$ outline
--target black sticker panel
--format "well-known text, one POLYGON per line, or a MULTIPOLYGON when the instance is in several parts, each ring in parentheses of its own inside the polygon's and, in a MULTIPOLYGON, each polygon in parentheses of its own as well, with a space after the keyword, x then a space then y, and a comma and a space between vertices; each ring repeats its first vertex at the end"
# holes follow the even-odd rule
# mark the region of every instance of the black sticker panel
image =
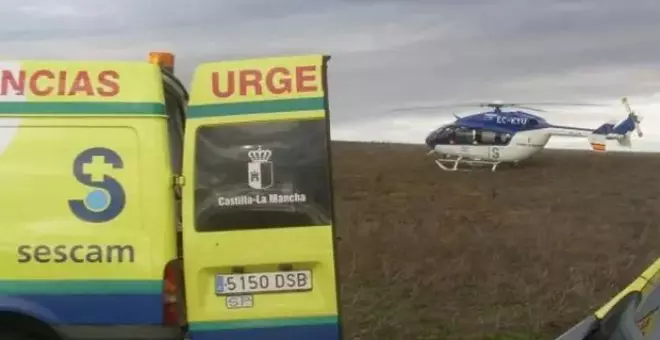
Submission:
POLYGON ((242 123, 199 127, 196 138, 196 156, 195 200, 196 230, 201 231, 216 231, 324 225, 331 225, 331 184, 328 153, 326 119, 310 120, 242 123))

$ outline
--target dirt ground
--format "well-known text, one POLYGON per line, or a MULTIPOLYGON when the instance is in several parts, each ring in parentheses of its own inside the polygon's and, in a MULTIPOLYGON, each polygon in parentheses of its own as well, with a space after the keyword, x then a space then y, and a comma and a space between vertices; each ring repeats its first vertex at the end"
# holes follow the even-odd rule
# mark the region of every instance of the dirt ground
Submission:
POLYGON ((660 154, 598 153, 579 151, 545 151, 516 168, 503 167, 497 172, 446 173, 439 170, 421 146, 335 142, 333 146, 336 222, 338 230, 345 340, 400 339, 484 339, 493 334, 519 334, 519 339, 554 338, 609 299, 638 275, 660 255, 660 192, 658 184, 660 154))

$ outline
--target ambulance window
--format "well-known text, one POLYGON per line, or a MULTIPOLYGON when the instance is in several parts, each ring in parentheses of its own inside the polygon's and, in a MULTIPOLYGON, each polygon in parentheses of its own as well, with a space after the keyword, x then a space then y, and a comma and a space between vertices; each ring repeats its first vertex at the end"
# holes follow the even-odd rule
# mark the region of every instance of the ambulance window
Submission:
POLYGON ((262 122, 200 127, 197 131, 195 151, 195 229, 200 232, 311 226, 331 224, 330 180, 327 153, 327 133, 325 120, 309 121, 262 122))
POLYGON ((168 116, 168 127, 170 138, 171 163, 174 172, 180 173, 182 165, 183 132, 183 124, 182 115, 183 115, 181 102, 178 97, 171 92, 166 90, 165 95, 166 105, 166 109, 168 116))

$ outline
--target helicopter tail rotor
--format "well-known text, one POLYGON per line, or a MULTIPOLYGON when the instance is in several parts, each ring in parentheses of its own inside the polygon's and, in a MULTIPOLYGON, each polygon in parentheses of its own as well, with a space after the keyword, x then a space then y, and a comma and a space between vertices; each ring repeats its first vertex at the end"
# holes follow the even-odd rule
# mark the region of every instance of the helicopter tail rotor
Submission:
MULTIPOLYGON (((616 125, 609 123, 604 124, 593 132, 590 137, 590 141, 594 147, 594 143, 601 145, 604 149, 604 143, 605 139, 610 140, 615 139, 619 145, 628 148, 632 147, 631 136, 634 131, 638 137, 642 137, 643 133, 640 126, 641 125, 642 117, 636 114, 631 108, 626 97, 622 97, 621 101, 628 114, 626 118, 616 125)), ((600 152, 605 150, 596 150, 600 152)))
MULTIPOLYGON (((642 121, 643 117, 636 114, 631 108, 628 102, 627 97, 622 97, 621 101, 625 108, 628 114, 628 116, 627 120, 630 120, 638 137, 642 137, 643 133, 640 126, 642 121)), ((623 125, 626 121, 624 121, 619 125, 623 125)))

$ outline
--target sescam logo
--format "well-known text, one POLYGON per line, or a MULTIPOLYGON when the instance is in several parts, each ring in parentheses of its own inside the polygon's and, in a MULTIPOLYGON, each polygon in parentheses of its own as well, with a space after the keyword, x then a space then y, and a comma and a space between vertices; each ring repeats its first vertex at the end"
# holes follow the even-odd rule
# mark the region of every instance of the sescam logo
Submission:
MULTIPOLYGON (((275 183, 274 170, 274 163, 271 159, 273 152, 268 149, 264 149, 260 146, 255 150, 248 151, 247 155, 250 160, 247 164, 247 185, 251 188, 257 190, 262 190, 271 189, 275 183)), ((243 195, 231 197, 226 197, 220 196, 218 199, 218 205, 227 207, 234 206, 247 206, 255 204, 263 205, 266 204, 286 204, 303 203, 307 202, 307 198, 305 194, 297 192, 290 193, 276 193, 249 195, 243 195)))
POLYGON ((79 199, 69 200, 69 206, 71 210, 76 216, 82 220, 93 223, 98 223, 107 222, 115 218, 123 211, 125 204, 125 193, 120 183, 114 178, 107 174, 111 168, 118 169, 123 169, 123 162, 120 156, 114 151, 107 148, 100 147, 96 147, 85 150, 74 159, 73 166, 73 173, 76 179, 83 184, 95 188, 82 200, 79 199))

